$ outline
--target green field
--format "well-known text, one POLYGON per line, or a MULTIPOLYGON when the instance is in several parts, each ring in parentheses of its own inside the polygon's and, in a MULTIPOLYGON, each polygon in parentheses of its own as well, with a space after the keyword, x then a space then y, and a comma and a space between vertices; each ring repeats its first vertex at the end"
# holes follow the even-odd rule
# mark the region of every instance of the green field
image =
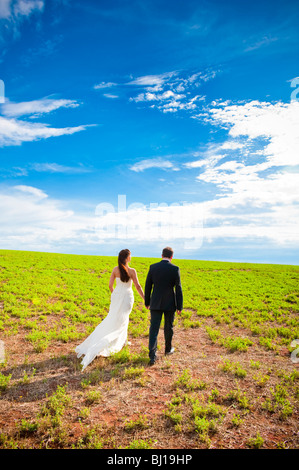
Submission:
MULTIPOLYGON (((130 318, 129 331, 130 345, 117 355, 108 359, 98 358, 82 373, 74 349, 106 315, 109 309, 110 295, 108 284, 111 271, 117 262, 117 257, 74 255, 0 250, 0 337, 5 347, 5 360, 0 366, 0 448, 202 448, 299 447, 295 430, 298 420, 298 363, 291 361, 292 341, 299 338, 299 319, 298 266, 182 260, 173 260, 180 267, 184 299, 184 309, 181 316, 176 318, 174 342, 177 352, 171 359, 163 357, 163 331, 159 337, 160 360, 154 368, 148 368, 147 348, 149 313, 134 288, 135 302, 130 318)), ((143 288, 149 265, 158 260, 146 258, 132 258, 131 266, 137 270, 143 288)))

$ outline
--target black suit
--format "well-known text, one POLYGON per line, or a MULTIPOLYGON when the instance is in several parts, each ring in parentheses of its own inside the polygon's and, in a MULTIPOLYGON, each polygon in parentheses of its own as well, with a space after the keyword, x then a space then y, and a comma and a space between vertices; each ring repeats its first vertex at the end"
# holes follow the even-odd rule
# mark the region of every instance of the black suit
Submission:
POLYGON ((157 347, 157 339, 162 318, 164 312, 164 322, 165 352, 171 351, 171 346, 173 334, 173 323, 176 310, 182 310, 183 306, 183 299, 179 268, 167 260, 163 260, 150 266, 145 285, 145 305, 150 306, 151 316, 151 320, 149 338, 149 356, 151 360, 155 360, 157 347))

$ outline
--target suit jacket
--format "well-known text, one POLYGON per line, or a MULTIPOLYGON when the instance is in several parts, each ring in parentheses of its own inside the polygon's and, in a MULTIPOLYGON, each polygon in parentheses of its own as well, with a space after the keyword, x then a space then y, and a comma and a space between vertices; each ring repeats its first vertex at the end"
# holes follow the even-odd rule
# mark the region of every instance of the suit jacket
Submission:
POLYGON ((145 305, 150 307, 151 310, 158 310, 169 311, 182 310, 183 306, 183 299, 179 268, 166 260, 161 260, 161 261, 150 266, 146 281, 144 294, 145 296, 145 305))

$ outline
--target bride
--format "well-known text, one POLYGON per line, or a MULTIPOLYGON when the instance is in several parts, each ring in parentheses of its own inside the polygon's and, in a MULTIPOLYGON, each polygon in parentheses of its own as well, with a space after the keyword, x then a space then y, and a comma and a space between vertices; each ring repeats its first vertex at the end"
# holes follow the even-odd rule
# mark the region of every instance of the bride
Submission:
POLYGON ((133 282, 140 296, 144 299, 144 294, 142 288, 139 283, 136 270, 130 267, 131 255, 130 250, 124 249, 119 252, 118 259, 118 266, 113 269, 109 283, 109 288, 111 292, 111 300, 109 312, 105 318, 85 340, 84 342, 77 346, 75 350, 78 358, 84 355, 82 362, 83 370, 91 363, 96 356, 102 356, 106 357, 121 350, 127 341, 127 334, 129 318, 134 302, 134 296, 132 286, 133 282), (116 281, 116 286, 114 289, 114 281, 116 281))

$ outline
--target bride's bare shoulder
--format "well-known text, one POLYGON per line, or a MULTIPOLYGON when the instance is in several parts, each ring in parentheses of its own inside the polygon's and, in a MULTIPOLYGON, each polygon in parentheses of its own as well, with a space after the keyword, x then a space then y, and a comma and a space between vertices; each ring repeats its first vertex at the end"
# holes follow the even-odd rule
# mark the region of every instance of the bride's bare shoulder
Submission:
POLYGON ((129 267, 128 270, 130 277, 137 275, 136 274, 136 270, 133 268, 129 267))

